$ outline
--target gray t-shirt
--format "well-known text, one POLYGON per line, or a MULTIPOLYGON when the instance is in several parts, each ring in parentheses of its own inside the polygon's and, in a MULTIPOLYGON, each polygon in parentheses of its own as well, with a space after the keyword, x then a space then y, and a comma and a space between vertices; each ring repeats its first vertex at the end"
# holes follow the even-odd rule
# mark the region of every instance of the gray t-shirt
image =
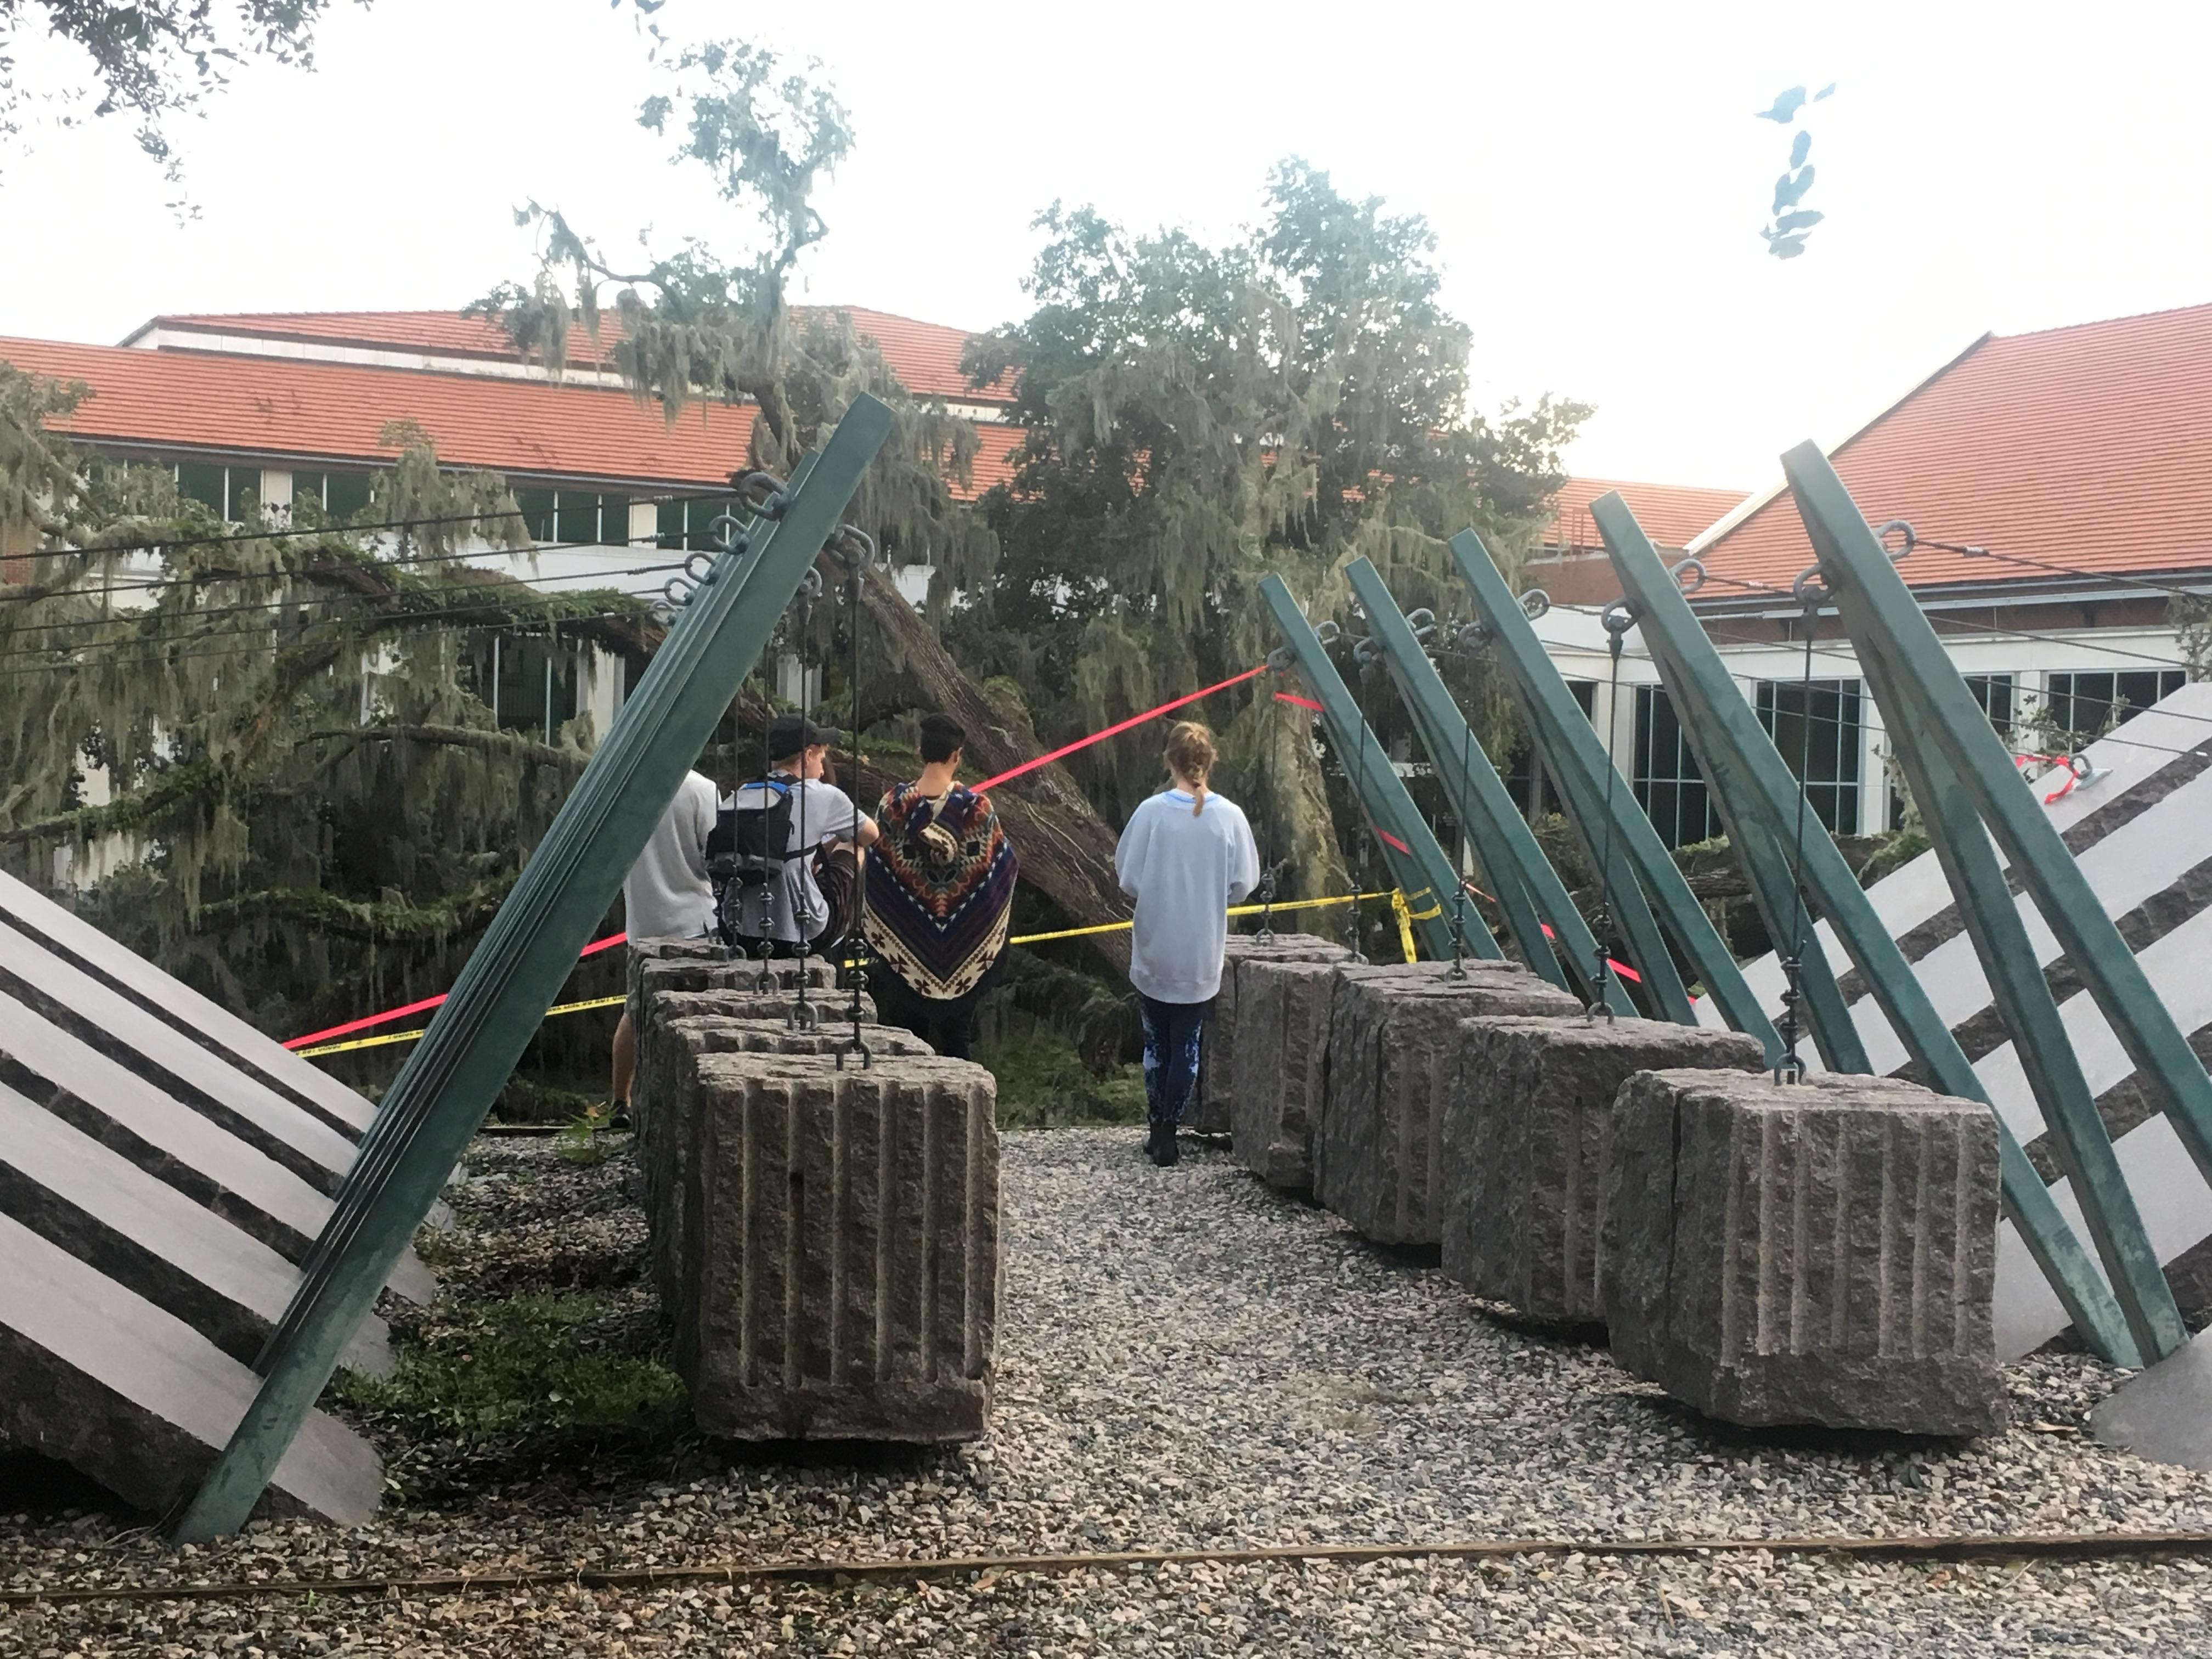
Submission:
MULTIPOLYGON (((800 781, 780 773, 775 780, 792 791, 793 803, 787 851, 801 855, 787 859, 781 867, 781 880, 749 893, 738 907, 737 930, 749 938, 769 937, 788 944, 814 938, 830 921, 830 907, 813 875, 811 854, 823 842, 854 840, 856 805, 841 788, 817 780, 800 781), (763 890, 773 897, 772 915, 763 919, 760 893, 763 890)), ((771 804, 765 787, 757 783, 743 786, 722 804, 743 811, 760 811, 771 804)), ((860 813, 858 823, 868 826, 873 822, 860 813)))
POLYGON ((696 771, 687 774, 623 884, 626 928, 629 939, 695 938, 713 930, 714 894, 706 866, 706 845, 715 821, 717 793, 714 781, 696 771))

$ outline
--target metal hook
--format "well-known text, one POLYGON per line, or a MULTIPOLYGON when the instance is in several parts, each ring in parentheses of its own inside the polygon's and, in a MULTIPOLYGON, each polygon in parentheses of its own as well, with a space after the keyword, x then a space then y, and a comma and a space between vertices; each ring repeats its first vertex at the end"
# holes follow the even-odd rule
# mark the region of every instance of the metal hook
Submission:
POLYGON ((830 547, 845 565, 850 574, 858 574, 878 561, 878 548, 873 538, 856 526, 847 524, 840 526, 830 540, 830 547))
POLYGON ((1325 647, 1334 645, 1342 635, 1341 629, 1334 619, 1325 619, 1314 625, 1314 631, 1319 643, 1325 647))
POLYGON ((724 553, 737 554, 745 551, 744 522, 732 514, 726 513, 717 516, 707 526, 707 533, 724 553))
POLYGON ((1547 592, 1540 587, 1533 587, 1519 595, 1519 604, 1525 616, 1531 621, 1538 620, 1547 615, 1552 607, 1552 601, 1547 592))
POLYGON ((1288 672, 1292 665, 1292 655, 1288 647, 1279 647, 1269 652, 1266 659, 1266 665, 1271 673, 1279 674, 1288 672))
POLYGON ((1674 580, 1680 592, 1686 597, 1695 594, 1704 586, 1707 577, 1706 568, 1699 558, 1692 555, 1669 568, 1669 574, 1674 580))
POLYGON ((1810 609, 1815 608, 1831 597, 1830 591, 1821 579, 1821 567, 1816 562, 1800 572, 1792 583, 1791 594, 1802 605, 1810 609))
POLYGON ((673 609, 680 609, 689 605, 696 590, 693 585, 679 575, 668 578, 663 586, 661 592, 666 603, 673 609))
POLYGON ((1893 564, 1900 562, 1911 554, 1918 544, 1913 527, 1910 522, 1899 519, 1886 521, 1875 532, 1893 564), (1893 532, 1901 532, 1904 539, 1903 547, 1894 551, 1890 550, 1888 539, 1893 532))
POLYGON ((696 584, 704 585, 714 580, 717 568, 713 556, 704 552, 694 551, 687 556, 682 567, 685 576, 696 584))
POLYGON ((1381 650, 1378 641, 1372 636, 1364 636, 1355 641, 1353 647, 1354 661, 1363 668, 1370 667, 1380 659, 1381 650))
POLYGON ((1486 653, 1491 642, 1491 634, 1486 624, 1479 620, 1459 626, 1452 636, 1453 648, 1457 652, 1470 658, 1479 658, 1486 653))
POLYGON ((1405 614, 1405 619, 1417 641, 1425 641, 1437 631, 1437 623, 1433 611, 1426 607, 1419 607, 1405 614))
POLYGON ((752 471, 733 480, 738 491, 750 501, 762 516, 773 520, 781 519, 787 505, 787 486, 784 480, 765 471, 752 471))
POLYGON ((1601 625, 1612 638, 1616 647, 1625 634, 1638 626, 1638 620, 1633 611, 1625 599, 1615 599, 1607 605, 1601 614, 1601 625))

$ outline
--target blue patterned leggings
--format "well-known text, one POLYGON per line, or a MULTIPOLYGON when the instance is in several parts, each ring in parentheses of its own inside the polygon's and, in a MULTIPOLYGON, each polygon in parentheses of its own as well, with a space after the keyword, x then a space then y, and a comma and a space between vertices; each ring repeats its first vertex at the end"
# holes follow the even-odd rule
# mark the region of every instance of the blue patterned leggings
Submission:
POLYGON ((1199 1069, 1204 1025, 1213 1003, 1179 1004, 1164 1002, 1139 994, 1144 1039, 1143 1069, 1150 1120, 1179 1125, 1182 1121, 1199 1069))

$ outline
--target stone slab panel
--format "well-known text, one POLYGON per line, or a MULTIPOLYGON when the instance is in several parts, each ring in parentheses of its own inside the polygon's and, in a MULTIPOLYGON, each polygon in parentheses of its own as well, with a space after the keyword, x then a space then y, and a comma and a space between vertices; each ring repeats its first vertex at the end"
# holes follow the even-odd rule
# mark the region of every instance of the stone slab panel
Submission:
MULTIPOLYGON (((6 1214, 131 1291, 172 1313, 234 1360, 251 1364, 299 1285, 299 1269, 264 1244, 0 1083, 0 1214, 6 1214)), ((372 1314, 356 1334, 343 1358, 346 1364, 375 1374, 387 1374, 393 1364, 384 1322, 372 1314)))
POLYGON ((1313 1138, 1325 1101, 1331 1006, 1340 973, 1333 963, 1255 960, 1238 965, 1240 1040, 1234 1053, 1231 1129, 1235 1155, 1243 1166, 1279 1190, 1310 1191, 1313 1184, 1313 1138))
POLYGON ((105 981, 145 1012, 167 1022, 225 1059, 252 1073, 351 1136, 364 1132, 374 1115, 374 1105, 336 1079, 28 886, 0 872, 0 918, 46 949, 105 981))
POLYGON ((818 1056, 726 1052, 696 1056, 685 1243, 674 1308, 677 1366, 687 1381, 698 1426, 709 1434, 745 1439, 818 1438, 931 1443, 975 1439, 984 1431, 990 1395, 1000 1274, 998 1155, 993 1079, 980 1066, 927 1055, 887 1055, 865 1071, 818 1056))
MULTIPOLYGON (((0 1431, 18 1444, 69 1463, 142 1510, 166 1513, 189 1499, 255 1396, 258 1378, 174 1316, 137 1295, 11 1218, 0 1214, 0 1431)), ((366 1522, 376 1510, 383 1481, 380 1462, 367 1441, 321 1412, 311 1412, 280 1463, 262 1503, 273 1513, 311 1513, 348 1526, 366 1522)))
POLYGON ((2104 1443, 2122 1447, 2153 1461, 2212 1471, 2212 1340, 2201 1333, 2187 1346, 2125 1382, 2093 1410, 2090 1419, 2093 1434, 2104 1443))
POLYGON ((1613 1358, 1707 1416, 1751 1426, 1801 1424, 1954 1436, 1993 1431, 2006 1420, 1990 1323, 2000 1190, 1996 1122, 1988 1107, 1891 1079, 1819 1073, 1794 1086, 1736 1072, 1645 1071, 1628 1078, 1614 1103, 1613 1153, 1604 1201, 1604 1304, 1613 1358))
MULTIPOLYGON (((232 1123, 181 1103, 102 1049, 0 994, 0 1081, 34 1104, 294 1262, 301 1259, 332 1212, 332 1197, 258 1145, 234 1133, 232 1123)), ((434 1294, 434 1280, 411 1249, 403 1254, 387 1284, 397 1294, 420 1304, 434 1294)))
POLYGON ((1601 1205, 1615 1098, 1625 1079, 1638 1071, 1674 1069, 1757 1072, 1763 1067, 1763 1047, 1751 1036, 1638 1018, 1613 1021, 1570 1016, 1480 1018, 1459 1027, 1457 1060, 1443 1103, 1443 1271, 1477 1294, 1507 1304, 1530 1319, 1574 1322, 1601 1321, 1601 1205))
POLYGON ((1457 1027, 1467 1018, 1483 1015, 1579 1013, 1580 1003, 1518 964, 1486 961, 1467 963, 1464 975, 1454 975, 1449 963, 1341 966, 1332 1000, 1323 1112, 1314 1141, 1314 1193, 1319 1200, 1376 1243, 1407 1245, 1441 1243, 1441 1106, 1456 1063, 1457 1027))
POLYGON ((1206 1024, 1200 1051, 1200 1067, 1184 1127, 1194 1133, 1227 1134, 1234 1130, 1233 1096, 1243 964, 1261 961, 1334 963, 1347 960, 1351 952, 1342 945, 1316 935, 1285 933, 1264 940, 1253 934, 1231 934, 1226 940, 1220 990, 1206 1024))

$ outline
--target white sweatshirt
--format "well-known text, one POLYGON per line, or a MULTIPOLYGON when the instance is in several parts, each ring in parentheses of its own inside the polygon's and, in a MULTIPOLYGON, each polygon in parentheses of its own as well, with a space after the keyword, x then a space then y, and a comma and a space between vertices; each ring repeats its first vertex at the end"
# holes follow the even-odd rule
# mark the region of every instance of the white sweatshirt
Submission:
POLYGON ((1167 1004, 1208 1002, 1218 993, 1227 931, 1226 910, 1256 887, 1260 876, 1258 853, 1245 816, 1231 799, 1209 792, 1201 813, 1193 816, 1193 795, 1173 788, 1146 799, 1133 814, 1116 847, 1115 865, 1120 887, 1135 901, 1130 980, 1139 994, 1167 1004))
POLYGON ((718 793, 712 781, 694 770, 686 775, 623 885, 626 929, 629 939, 695 938, 711 932, 714 924, 714 892, 706 866, 706 844, 717 818, 718 793))

